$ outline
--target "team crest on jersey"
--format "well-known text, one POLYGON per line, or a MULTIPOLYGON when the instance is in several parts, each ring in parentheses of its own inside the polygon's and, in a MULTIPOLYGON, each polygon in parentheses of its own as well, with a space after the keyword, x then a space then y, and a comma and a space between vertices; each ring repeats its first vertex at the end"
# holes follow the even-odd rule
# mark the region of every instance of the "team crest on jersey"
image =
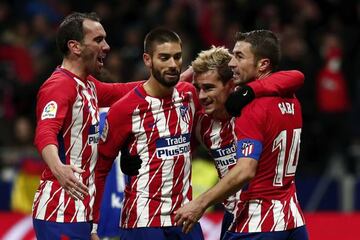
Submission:
POLYGON ((182 105, 180 107, 180 112, 182 120, 186 123, 189 124, 190 120, 190 118, 188 108, 190 107, 182 105))
POLYGON ((101 139, 104 143, 105 142, 107 138, 109 126, 108 128, 108 122, 106 118, 104 125, 101 135, 101 139))
POLYGON ((254 150, 254 144, 250 142, 243 142, 241 149, 243 156, 247 157, 248 156, 252 154, 254 150))
POLYGON ((47 103, 43 110, 41 117, 41 120, 54 118, 56 117, 57 109, 57 103, 54 101, 49 101, 51 102, 47 103))

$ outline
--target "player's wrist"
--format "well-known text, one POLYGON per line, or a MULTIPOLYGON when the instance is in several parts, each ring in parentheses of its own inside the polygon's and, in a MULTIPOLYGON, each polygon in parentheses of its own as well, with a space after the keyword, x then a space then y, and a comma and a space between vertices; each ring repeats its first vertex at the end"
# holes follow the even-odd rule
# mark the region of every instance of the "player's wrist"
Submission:
POLYGON ((93 223, 92 226, 91 234, 97 234, 98 224, 97 223, 93 223))
POLYGON ((250 86, 245 85, 245 86, 235 91, 229 95, 226 101, 225 106, 225 107, 227 111, 230 115, 235 117, 240 115, 241 114, 241 110, 255 98, 255 94, 253 90, 250 86))

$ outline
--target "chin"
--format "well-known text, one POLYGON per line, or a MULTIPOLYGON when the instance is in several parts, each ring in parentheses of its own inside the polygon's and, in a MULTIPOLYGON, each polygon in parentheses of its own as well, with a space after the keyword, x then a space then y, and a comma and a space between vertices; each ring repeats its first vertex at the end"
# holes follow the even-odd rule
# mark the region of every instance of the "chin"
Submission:
POLYGON ((214 110, 212 109, 205 109, 205 113, 209 115, 212 115, 214 112, 214 110))

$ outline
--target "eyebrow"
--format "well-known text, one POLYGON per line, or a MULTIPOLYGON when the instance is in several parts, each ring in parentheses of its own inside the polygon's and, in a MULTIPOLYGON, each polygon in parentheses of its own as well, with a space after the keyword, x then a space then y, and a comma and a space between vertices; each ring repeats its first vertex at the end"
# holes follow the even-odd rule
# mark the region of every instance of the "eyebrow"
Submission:
POLYGON ((215 87, 215 84, 209 83, 205 83, 201 85, 204 87, 202 88, 208 88, 215 87))
POLYGON ((238 50, 240 51, 233 51, 233 55, 242 55, 243 56, 244 55, 242 51, 238 50))

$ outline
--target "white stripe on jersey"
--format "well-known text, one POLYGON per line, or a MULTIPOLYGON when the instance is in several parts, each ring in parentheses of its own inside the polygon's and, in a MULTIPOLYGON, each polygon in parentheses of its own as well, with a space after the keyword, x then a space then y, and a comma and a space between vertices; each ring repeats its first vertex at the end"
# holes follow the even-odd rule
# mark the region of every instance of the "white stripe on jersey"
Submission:
MULTIPOLYGON (((39 201, 37 207, 36 218, 43 219, 44 219, 48 202, 49 202, 50 195, 52 184, 52 182, 48 181, 46 181, 44 186, 42 189, 42 194, 40 195, 38 194, 39 199, 34 202, 39 201)), ((43 181, 39 184, 42 185, 43 181)))
MULTIPOLYGON (((135 200, 128 209, 130 213, 133 207, 137 207, 137 219, 132 227, 136 226, 136 223, 141 215, 145 220, 149 218, 148 214, 149 212, 148 205, 146 209, 146 202, 141 200, 139 197, 139 193, 144 192, 149 192, 149 184, 148 186, 149 178, 149 174, 140 174, 143 168, 144 172, 149 172, 150 166, 148 163, 142 162, 142 166, 139 170, 139 174, 137 180, 137 185, 136 196, 135 200)), ((137 107, 133 112, 132 119, 132 132, 134 133, 137 143, 136 145, 137 149, 137 153, 140 153, 140 158, 145 159, 149 157, 148 144, 147 146, 148 140, 146 134, 142 134, 145 132, 143 120, 145 119, 139 116, 140 111, 137 107)), ((130 227, 128 225, 130 214, 126 214, 125 227, 130 227)))
POLYGON ((61 205, 57 207, 59 207, 57 214, 56 219, 57 222, 64 222, 64 214, 65 206, 64 208, 65 204, 64 199, 65 192, 63 188, 60 194, 59 201, 59 205, 61 205))
MULTIPOLYGON (((91 197, 89 203, 90 206, 93 206, 95 199, 96 190, 95 183, 95 171, 96 161, 97 163, 98 150, 97 145, 91 144, 92 152, 92 154, 90 158, 90 168, 89 166, 90 175, 88 179, 89 183, 89 194, 91 197)), ((93 220, 93 208, 91 208, 89 219, 92 220, 93 220)), ((86 220, 86 216, 84 216, 85 218, 86 220)), ((81 176, 80 177, 81 179, 81 176)), ((81 180, 82 182, 82 179, 81 180)))
MULTIPOLYGON (((81 159, 82 147, 83 143, 76 142, 79 140, 85 141, 84 140, 81 136, 79 139, 79 135, 80 137, 82 133, 82 126, 86 126, 86 123, 83 123, 83 108, 85 107, 83 104, 83 97, 79 93, 78 91, 78 95, 72 109, 72 118, 73 122, 69 127, 71 132, 70 137, 70 146, 66 153, 67 156, 69 151, 70 153, 70 164, 79 167, 81 167, 81 159), (80 162, 76 161, 80 158, 80 162)), ((86 147, 86 144, 83 146, 86 147)))
POLYGON ((260 223, 261 219, 261 215, 262 205, 261 206, 262 201, 260 200, 253 200, 255 201, 250 201, 249 206, 249 221, 248 225, 249 229, 249 232, 261 232, 261 227, 260 223))
POLYGON ((274 204, 273 213, 273 225, 271 229, 271 231, 284 231, 285 229, 285 221, 284 208, 286 204, 286 201, 283 207, 281 201, 277 200, 272 200, 273 206, 274 204))
POLYGON ((295 203, 293 197, 290 200, 290 207, 292 215, 294 219, 294 227, 296 227, 303 226, 304 224, 303 219, 302 221, 302 217, 298 209, 298 208, 295 203))
POLYGON ((220 136, 221 131, 222 127, 222 125, 220 121, 212 121, 211 129, 210 138, 212 144, 210 149, 219 148, 221 147, 222 139, 220 136))

